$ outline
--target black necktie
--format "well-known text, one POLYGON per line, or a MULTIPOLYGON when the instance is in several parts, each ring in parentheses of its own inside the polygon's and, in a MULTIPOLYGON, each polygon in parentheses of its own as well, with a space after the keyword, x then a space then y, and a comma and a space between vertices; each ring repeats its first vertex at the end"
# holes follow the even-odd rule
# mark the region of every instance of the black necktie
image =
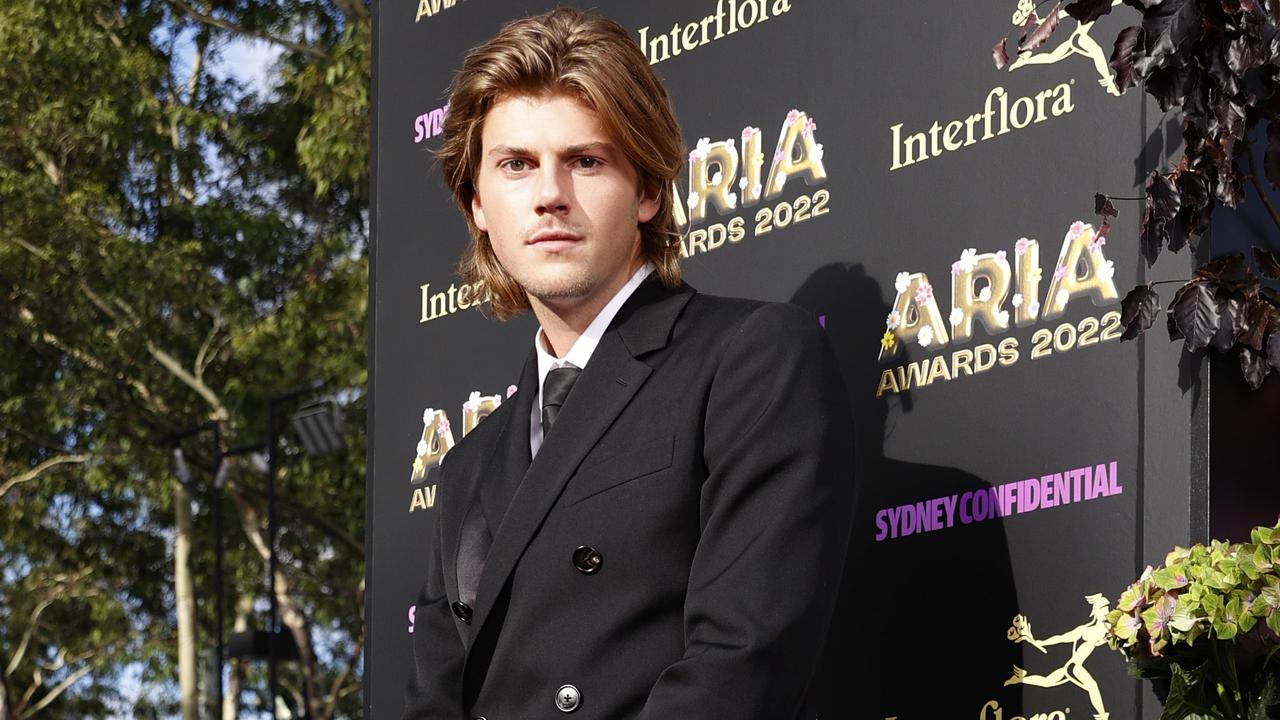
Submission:
POLYGON ((572 365, 566 365, 549 371, 543 383, 542 402, 542 433, 545 440, 554 424, 564 402, 582 370, 572 365))

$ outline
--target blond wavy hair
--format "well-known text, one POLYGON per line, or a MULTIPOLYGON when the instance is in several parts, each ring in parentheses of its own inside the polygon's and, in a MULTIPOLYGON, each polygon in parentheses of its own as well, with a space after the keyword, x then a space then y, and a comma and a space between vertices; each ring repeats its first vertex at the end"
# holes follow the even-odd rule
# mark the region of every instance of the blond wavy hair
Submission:
POLYGON ((636 169, 643 191, 656 193, 660 206, 652 219, 640 225, 642 256, 653 263, 662 282, 670 288, 680 284, 680 238, 674 217, 674 179, 683 165, 684 147, 668 94, 648 64, 646 56, 622 26, 597 14, 564 7, 508 23, 491 39, 469 51, 451 85, 442 148, 436 153, 444 178, 468 224, 472 241, 459 262, 458 273, 466 283, 483 282, 489 293, 491 314, 504 320, 530 308, 526 293, 498 262, 487 233, 476 227, 471 207, 481 153, 482 130, 487 113, 499 100, 509 97, 551 93, 571 95, 595 112, 605 132, 636 169))

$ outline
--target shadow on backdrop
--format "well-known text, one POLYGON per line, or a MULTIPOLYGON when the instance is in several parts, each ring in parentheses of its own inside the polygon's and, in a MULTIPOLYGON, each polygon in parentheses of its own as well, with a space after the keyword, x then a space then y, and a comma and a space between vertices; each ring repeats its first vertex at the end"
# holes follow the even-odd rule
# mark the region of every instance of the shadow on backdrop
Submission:
MULTIPOLYGON (((913 409, 909 393, 875 395, 882 368, 876 354, 889 308, 878 285, 859 264, 830 264, 812 274, 789 301, 825 318, 825 325, 846 383, 854 417, 858 483, 853 529, 836 611, 814 697, 817 703, 804 717, 835 718, 889 718, 978 717, 984 704, 997 700, 1005 718, 1022 715, 1021 691, 1004 685, 1015 665, 1022 666, 1022 648, 1005 637, 1013 617, 1019 612, 1006 537, 1001 522, 982 522, 935 532, 875 541, 878 510, 990 487, 989 483, 958 468, 922 464, 884 456, 885 439, 894 431, 890 419, 913 409)), ((957 407, 956 422, 969 421, 957 407)))

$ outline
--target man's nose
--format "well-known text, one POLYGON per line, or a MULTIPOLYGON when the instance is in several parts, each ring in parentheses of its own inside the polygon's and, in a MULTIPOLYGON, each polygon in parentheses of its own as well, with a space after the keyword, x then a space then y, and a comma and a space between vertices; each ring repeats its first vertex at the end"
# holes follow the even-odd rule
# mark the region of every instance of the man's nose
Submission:
POLYGON ((570 180, 568 171, 557 163, 543 163, 538 172, 535 202, 537 214, 564 214, 569 209, 569 192, 570 180))

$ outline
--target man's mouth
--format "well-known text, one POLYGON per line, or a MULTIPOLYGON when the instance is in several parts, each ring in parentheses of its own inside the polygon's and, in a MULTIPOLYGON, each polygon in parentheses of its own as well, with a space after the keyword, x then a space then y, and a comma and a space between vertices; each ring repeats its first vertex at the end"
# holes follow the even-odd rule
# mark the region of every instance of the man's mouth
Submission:
POLYGON ((544 230, 536 233, 528 240, 527 244, 550 250, 568 247, 581 241, 581 236, 569 232, 557 230, 544 230))

